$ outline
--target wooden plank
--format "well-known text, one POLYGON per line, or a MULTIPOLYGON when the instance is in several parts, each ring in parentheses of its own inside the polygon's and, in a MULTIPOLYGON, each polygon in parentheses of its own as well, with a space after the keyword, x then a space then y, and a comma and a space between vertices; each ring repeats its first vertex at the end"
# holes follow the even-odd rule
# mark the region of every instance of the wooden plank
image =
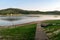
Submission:
POLYGON ((38 21, 36 31, 35 40, 49 40, 45 32, 44 33, 42 26, 41 28, 41 23, 39 22, 38 21))

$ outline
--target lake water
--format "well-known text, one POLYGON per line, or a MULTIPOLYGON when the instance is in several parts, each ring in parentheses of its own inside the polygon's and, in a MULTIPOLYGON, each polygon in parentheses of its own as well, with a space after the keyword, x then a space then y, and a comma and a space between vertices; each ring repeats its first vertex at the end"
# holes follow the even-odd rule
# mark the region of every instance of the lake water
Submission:
POLYGON ((31 22, 38 21, 51 20, 56 20, 60 19, 60 16, 58 15, 26 15, 24 16, 0 16, 0 26, 7 26, 14 25, 27 23, 31 22))

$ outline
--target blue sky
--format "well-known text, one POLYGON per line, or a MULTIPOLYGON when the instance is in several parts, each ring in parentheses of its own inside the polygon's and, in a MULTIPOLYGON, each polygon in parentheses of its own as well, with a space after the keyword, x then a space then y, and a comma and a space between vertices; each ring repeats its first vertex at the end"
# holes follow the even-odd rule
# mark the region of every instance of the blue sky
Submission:
POLYGON ((26 10, 35 10, 46 11, 59 10, 60 10, 60 0, 0 0, 0 9, 11 8, 18 8, 26 10))

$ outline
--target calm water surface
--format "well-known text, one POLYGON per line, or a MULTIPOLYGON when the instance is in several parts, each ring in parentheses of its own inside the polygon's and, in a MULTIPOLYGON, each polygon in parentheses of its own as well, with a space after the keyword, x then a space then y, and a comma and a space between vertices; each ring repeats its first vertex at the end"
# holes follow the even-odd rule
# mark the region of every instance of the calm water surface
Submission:
POLYGON ((7 26, 20 24, 26 23, 30 22, 37 21, 49 20, 60 19, 60 16, 58 15, 27 15, 23 16, 0 16, 0 26, 7 26))

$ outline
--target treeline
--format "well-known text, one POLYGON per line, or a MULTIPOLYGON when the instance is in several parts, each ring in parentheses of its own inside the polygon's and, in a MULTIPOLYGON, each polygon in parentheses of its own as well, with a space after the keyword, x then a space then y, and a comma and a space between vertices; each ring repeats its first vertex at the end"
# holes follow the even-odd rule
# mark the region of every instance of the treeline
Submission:
POLYGON ((49 11, 45 12, 39 11, 31 11, 25 10, 14 8, 6 8, 8 9, 4 9, 0 10, 0 14, 2 15, 11 14, 55 14, 59 15, 60 13, 60 11, 49 11))

